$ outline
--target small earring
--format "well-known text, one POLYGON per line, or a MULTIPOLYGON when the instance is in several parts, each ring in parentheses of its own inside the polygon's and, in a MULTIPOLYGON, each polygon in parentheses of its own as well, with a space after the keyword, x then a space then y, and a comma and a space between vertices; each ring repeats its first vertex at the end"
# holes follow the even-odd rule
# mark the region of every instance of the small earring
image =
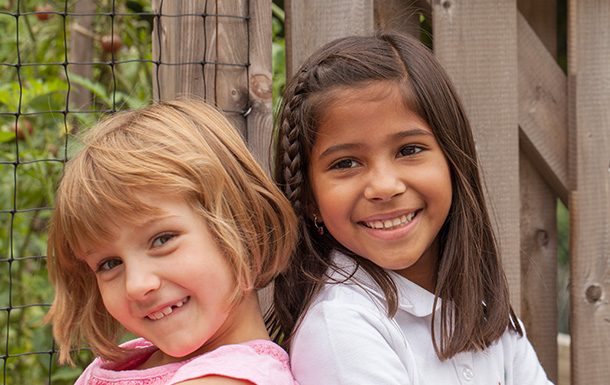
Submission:
POLYGON ((324 234, 324 226, 323 221, 321 225, 318 225, 318 218, 317 214, 313 214, 314 225, 316 228, 320 236, 324 234))

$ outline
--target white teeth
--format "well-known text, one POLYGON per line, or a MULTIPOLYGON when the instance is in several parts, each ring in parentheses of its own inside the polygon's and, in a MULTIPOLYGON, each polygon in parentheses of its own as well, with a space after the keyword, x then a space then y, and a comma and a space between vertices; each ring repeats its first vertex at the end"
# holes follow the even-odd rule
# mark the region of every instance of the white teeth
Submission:
POLYGON ((403 215, 392 220, 388 220, 380 221, 382 220, 372 221, 365 221, 365 225, 370 228, 377 229, 391 230, 403 226, 409 222, 414 218, 416 213, 414 212, 407 215, 403 215))
POLYGON ((162 310, 163 315, 167 316, 168 315, 172 313, 172 308, 170 307, 168 307, 162 310))
POLYGON ((172 306, 169 306, 161 310, 161 311, 149 314, 147 317, 152 320, 158 320, 172 313, 174 307, 179 308, 183 306, 189 300, 189 296, 181 301, 172 306))

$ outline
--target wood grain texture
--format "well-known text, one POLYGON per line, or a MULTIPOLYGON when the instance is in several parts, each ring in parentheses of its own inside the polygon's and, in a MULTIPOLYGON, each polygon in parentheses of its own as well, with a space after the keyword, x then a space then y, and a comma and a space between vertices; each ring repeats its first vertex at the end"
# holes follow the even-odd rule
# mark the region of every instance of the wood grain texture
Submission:
POLYGON ((519 167, 518 134, 517 58, 517 15, 516 2, 512 0, 492 2, 482 0, 448 1, 433 1, 432 12, 435 54, 453 80, 463 100, 472 125, 487 192, 487 198, 501 250, 505 270, 509 283, 513 307, 520 314, 520 294, 519 167))
MULTIPOLYGON (((73 18, 74 25, 72 25, 71 43, 69 51, 70 58, 70 62, 77 63, 90 63, 94 62, 94 53, 93 26, 94 16, 79 16, 73 18)), ((87 88, 79 84, 71 83, 70 98, 70 108, 73 110, 88 110, 91 104, 91 91, 87 88)), ((70 11, 79 14, 93 14, 96 10, 96 3, 92 0, 79 0, 74 3, 74 9, 70 11)), ((68 65, 68 74, 75 74, 91 81, 93 70, 93 65, 68 65)))
POLYGON ((518 65, 519 119, 521 147, 525 149, 530 159, 563 202, 567 205, 568 187, 567 136, 567 79, 565 75, 523 16, 519 15, 518 20, 518 65))
POLYGON ((286 38, 286 54, 287 76, 291 76, 305 59, 322 45, 340 37, 356 34, 370 34, 373 29, 373 0, 335 0, 331 1, 321 0, 285 0, 286 24, 285 28, 286 38))
POLYGON ((571 310, 571 376, 573 385, 607 384, 610 377, 610 148, 610 57, 610 30, 607 25, 610 18, 610 2, 603 0, 572 0, 568 2, 569 18, 568 82, 570 135, 569 145, 570 175, 570 232, 571 283, 570 288, 571 310))
POLYGON ((160 63, 153 65, 153 99, 158 100, 166 100, 181 97, 198 96, 212 102, 215 98, 213 85, 214 79, 204 78, 205 65, 204 60, 207 51, 215 52, 205 37, 210 35, 214 28, 211 24, 212 18, 205 18, 201 15, 206 11, 212 13, 216 10, 204 8, 204 3, 194 0, 186 0, 178 2, 162 2, 158 0, 153 0, 152 5, 154 12, 161 14, 155 18, 152 39, 152 58, 160 63))
POLYGON ((518 83, 520 138, 520 183, 521 217, 520 223, 521 239, 521 280, 522 285, 521 314, 528 336, 549 379, 557 385, 558 379, 558 349, 557 262, 558 240, 557 213, 557 194, 562 194, 565 202, 567 198, 567 79, 554 60, 556 49, 556 20, 543 17, 543 15, 556 13, 556 5, 543 0, 534 4, 530 2, 522 9, 524 1, 519 1, 518 28, 518 83), (557 193, 548 185, 554 181, 549 175, 558 176, 548 165, 552 163, 541 155, 549 152, 560 154, 553 159, 563 167, 563 181, 556 186, 557 193), (531 28, 527 20, 532 23, 531 28))
POLYGON ((249 41, 249 20, 243 19, 249 16, 248 0, 235 0, 231 1, 217 1, 217 10, 218 16, 217 20, 216 49, 217 58, 215 68, 216 74, 215 83, 216 101, 219 107, 226 111, 230 121, 242 134, 246 140, 248 139, 246 129, 246 120, 243 115, 249 108, 248 91, 248 67, 249 53, 248 49, 249 41))
POLYGON ((273 130, 273 114, 272 99, 273 95, 272 82, 272 42, 270 37, 272 33, 271 14, 271 0, 250 1, 250 18, 249 29, 250 41, 249 48, 250 52, 249 85, 249 107, 253 108, 247 116, 247 130, 248 144, 254 155, 266 171, 271 171, 271 141, 273 130))
POLYGON ((557 227, 556 212, 557 208, 556 197, 525 153, 521 151, 520 156, 521 234, 521 318, 525 325, 528 337, 535 349, 539 359, 549 379, 557 384, 558 372, 557 358, 558 350, 557 342, 558 326, 557 319, 558 315, 557 300, 557 227))

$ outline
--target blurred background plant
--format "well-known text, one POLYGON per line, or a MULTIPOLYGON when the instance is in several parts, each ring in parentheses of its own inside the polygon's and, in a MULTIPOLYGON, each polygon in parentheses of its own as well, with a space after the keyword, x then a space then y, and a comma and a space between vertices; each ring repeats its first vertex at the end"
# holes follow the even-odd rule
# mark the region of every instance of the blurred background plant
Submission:
POLYGON ((74 2, 46 0, 0 0, 0 253, 0 356, 3 360, 3 384, 72 384, 92 356, 87 350, 75 355, 77 368, 57 367, 53 349, 50 326, 44 325, 43 318, 53 297, 53 290, 47 278, 46 265, 46 232, 56 185, 60 177, 67 152, 68 139, 80 129, 85 129, 97 121, 103 114, 126 108, 138 107, 150 103, 152 93, 151 82, 151 47, 152 11, 149 0, 134 0, 119 2, 108 0, 90 0, 97 14, 90 29, 78 30, 75 22, 82 15, 72 15, 74 2), (67 64, 73 33, 87 34, 92 40, 92 73, 89 79, 68 72, 78 64, 67 64), (68 100, 77 85, 91 92, 92 103, 83 110, 69 109, 68 100))

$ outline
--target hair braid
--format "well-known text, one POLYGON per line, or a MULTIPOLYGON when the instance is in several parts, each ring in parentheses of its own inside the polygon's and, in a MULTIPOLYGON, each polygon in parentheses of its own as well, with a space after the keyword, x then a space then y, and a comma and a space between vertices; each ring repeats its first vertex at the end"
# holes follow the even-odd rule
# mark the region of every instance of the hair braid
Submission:
POLYGON ((292 204, 294 209, 299 217, 303 216, 303 186, 305 179, 303 172, 303 168, 302 129, 301 124, 303 120, 301 115, 302 111, 302 106, 306 97, 307 71, 303 70, 298 74, 293 93, 293 97, 285 102, 282 113, 283 118, 280 125, 280 134, 281 138, 279 144, 283 153, 280 166, 277 172, 281 174, 278 180, 282 182, 284 192, 292 204))

